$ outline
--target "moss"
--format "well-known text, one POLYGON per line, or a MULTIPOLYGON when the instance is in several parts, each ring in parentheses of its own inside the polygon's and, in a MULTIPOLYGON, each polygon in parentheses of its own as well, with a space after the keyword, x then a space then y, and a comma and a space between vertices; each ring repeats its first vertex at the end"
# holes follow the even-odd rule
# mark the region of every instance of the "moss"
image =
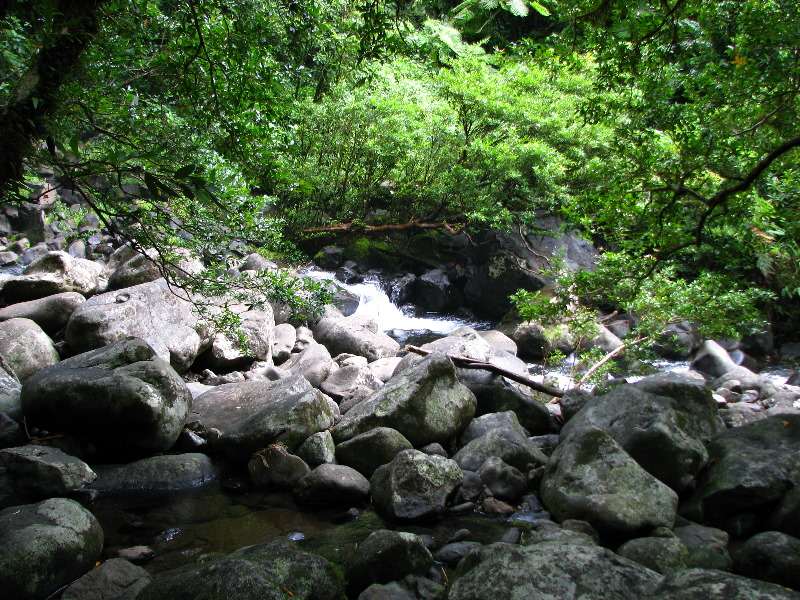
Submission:
POLYGON ((387 527, 385 521, 373 511, 366 511, 356 520, 338 527, 334 530, 298 542, 298 547, 303 551, 319 555, 326 559, 335 566, 341 567, 346 561, 351 551, 373 532, 387 527))
POLYGON ((392 267, 396 261, 394 257, 394 251, 391 245, 385 242, 371 240, 362 237, 356 240, 345 248, 343 254, 345 259, 352 261, 362 267, 392 267))

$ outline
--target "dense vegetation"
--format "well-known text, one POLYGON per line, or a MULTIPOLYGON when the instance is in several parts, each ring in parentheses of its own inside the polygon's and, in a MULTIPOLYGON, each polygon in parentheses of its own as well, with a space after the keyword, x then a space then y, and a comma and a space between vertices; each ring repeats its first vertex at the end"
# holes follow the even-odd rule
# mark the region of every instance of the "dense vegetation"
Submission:
MULTIPOLYGON (((671 1, 569 0, 487 0, 406 2, 334 0, 39 0, 14 3, 0 12, 0 193, 5 203, 28 199, 32 167, 51 166, 65 185, 79 193, 110 229, 136 238, 143 247, 156 247, 167 262, 182 245, 202 254, 213 267, 202 284, 207 288, 221 271, 232 239, 286 255, 303 229, 374 218, 376 223, 438 222, 453 228, 533 222, 538 210, 556 211, 616 255, 615 276, 638 282, 714 279, 715 289, 757 286, 781 295, 784 310, 800 295, 800 181, 797 95, 800 91, 800 5, 790 0, 671 1)), ((622 301, 631 293, 615 290, 609 300, 622 301)), ((285 289, 287 281, 270 281, 273 288, 285 289)))

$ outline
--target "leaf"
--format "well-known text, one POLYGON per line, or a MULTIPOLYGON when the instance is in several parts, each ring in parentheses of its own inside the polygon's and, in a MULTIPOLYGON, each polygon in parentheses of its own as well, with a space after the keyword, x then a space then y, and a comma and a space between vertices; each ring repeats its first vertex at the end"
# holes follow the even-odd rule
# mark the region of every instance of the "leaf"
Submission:
POLYGON ((516 16, 523 17, 527 16, 529 13, 529 9, 526 0, 506 0, 506 6, 507 10, 516 16))
POLYGON ((70 148, 74 156, 77 157, 80 155, 79 146, 79 139, 76 133, 70 140, 70 148))
POLYGON ((39 102, 39 98, 37 97, 32 97, 31 100, 34 110, 38 109, 39 102))
POLYGON ((190 164, 182 167, 175 171, 174 178, 182 179, 194 172, 197 166, 196 164, 190 164))
POLYGON ((149 172, 145 172, 144 179, 146 186, 152 195, 156 196, 160 194, 159 190, 163 187, 163 184, 149 172))
POLYGON ((533 8, 535 10, 541 15, 546 17, 551 16, 551 12, 543 5, 541 3, 534 0, 529 3, 533 8))

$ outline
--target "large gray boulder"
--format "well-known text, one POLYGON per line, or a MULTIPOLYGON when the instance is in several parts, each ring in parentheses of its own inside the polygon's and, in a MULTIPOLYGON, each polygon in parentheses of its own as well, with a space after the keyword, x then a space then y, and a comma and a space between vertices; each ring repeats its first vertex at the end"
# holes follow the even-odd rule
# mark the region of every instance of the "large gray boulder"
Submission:
POLYGON ((60 358, 51 339, 36 323, 28 319, 20 318, 15 318, 0 323, 0 356, 6 365, 22 383, 35 373, 58 362, 60 358))
POLYGON ((567 355, 571 354, 577 347, 578 341, 566 326, 545 325, 531 321, 509 322, 498 325, 497 329, 510 337, 517 344, 519 356, 524 359, 535 361, 542 359, 552 351, 557 351, 567 355))
POLYGON ((400 452, 390 463, 377 468, 370 480, 370 485, 373 501, 390 519, 411 520, 429 518, 444 512, 447 501, 463 480, 463 473, 454 461, 435 455, 428 455, 416 450, 407 450, 400 452))
POLYGON ((362 401, 345 414, 333 431, 334 441, 342 442, 376 427, 387 427, 397 430, 417 448, 434 442, 445 443, 459 434, 474 416, 476 403, 474 395, 458 381, 452 362, 441 354, 432 354, 410 369, 392 378, 384 386, 362 401))
POLYGON ((693 369, 706 374, 714 378, 720 377, 737 366, 726 350, 716 342, 712 340, 706 340, 702 345, 692 361, 691 366, 693 369))
POLYGON ((218 478, 219 472, 208 456, 198 453, 156 456, 121 464, 95 465, 93 468, 98 477, 89 487, 94 490, 105 493, 130 492, 163 492, 189 489, 201 486, 218 478))
POLYGON ((661 526, 672 527, 675 519, 678 498, 675 492, 644 470, 606 433, 597 429, 587 429, 570 437, 568 441, 562 442, 552 455, 543 476, 540 488, 541 499, 557 520, 572 519, 586 520, 601 533, 613 538, 632 538, 661 526))
POLYGON ((800 487, 800 415, 780 415, 766 418, 753 424, 726 430, 713 436, 708 444, 709 463, 699 478, 696 492, 681 508, 682 514, 694 521, 723 520, 736 515, 761 510, 771 510, 774 505, 780 505, 781 499, 794 488, 800 487))
POLYGON ((696 524, 690 524, 673 529, 676 536, 684 543, 690 554, 690 566, 695 568, 712 569, 718 569, 724 571, 731 571, 733 561, 728 549, 730 537, 725 531, 696 524))
POLYGON ((405 576, 411 574, 423 575, 434 565, 433 558, 420 537, 412 533, 383 530, 379 530, 370 534, 347 559, 345 573, 348 583, 348 591, 353 597, 373 583, 383 584, 401 579, 405 576))
POLYGON ((778 585, 735 575, 712 569, 688 569, 673 573, 664 578, 653 594, 648 596, 648 600, 708 600, 713 599, 736 600, 800 600, 800 594, 778 585))
POLYGON ((66 359, 33 375, 22 387, 21 404, 29 422, 49 431, 70 433, 91 443, 102 455, 105 460, 122 460, 142 457, 167 450, 173 445, 182 429, 191 404, 191 397, 182 378, 141 339, 127 338, 111 345, 66 359))
POLYGON ((65 338, 73 352, 84 352, 104 346, 129 336, 139 337, 147 342, 163 360, 167 361, 179 372, 185 372, 208 342, 204 334, 201 338, 202 327, 193 311, 192 303, 178 296, 170 290, 165 280, 161 279, 114 292, 110 292, 94 296, 77 308, 70 318, 65 331, 65 338))
POLYGON ((354 469, 344 465, 328 464, 323 464, 318 466, 300 480, 294 490, 294 496, 298 503, 309 505, 344 504, 349 504, 361 502, 368 496, 370 489, 370 483, 364 476, 354 469))
POLYGON ((295 449, 309 436, 332 427, 338 417, 338 408, 332 400, 316 389, 302 376, 295 375, 275 381, 251 381, 223 385, 213 388, 195 399, 189 422, 198 424, 196 428, 203 432, 213 450, 221 452, 234 460, 247 461, 253 453, 276 442, 282 443, 291 451, 295 449))
POLYGON ((593 429, 600 429, 608 434, 647 471, 677 491, 685 489, 705 465, 708 455, 702 439, 719 431, 716 405, 709 390, 690 383, 682 383, 676 379, 672 381, 653 380, 641 385, 623 385, 604 395, 593 399, 566 423, 560 433, 561 444, 580 433, 593 429))
POLYGON ((326 346, 333 356, 343 353, 355 354, 366 357, 370 362, 383 358, 395 356, 400 348, 399 343, 387 335, 379 331, 377 324, 374 320, 368 317, 354 315, 342 318, 328 317, 321 319, 314 328, 314 335, 316 340, 326 346))
POLYGON ((299 551, 286 539, 277 539, 243 548, 225 557, 193 564, 160 574, 137 596, 137 600, 208 600, 215 599, 236 600, 284 600, 288 597, 298 600, 343 600, 344 592, 341 577, 324 558, 299 551))
POLYGON ((65 292, 34 300, 14 304, 0 309, 0 321, 16 318, 24 318, 32 320, 44 331, 50 335, 55 334, 65 327, 74 310, 86 300, 84 296, 76 292, 65 292))
POLYGON ((81 489, 96 479, 96 475, 86 463, 55 448, 37 445, 28 445, 0 450, 0 506, 33 502, 49 498, 67 496, 81 489), (7 484, 9 488, 10 498, 6 502, 2 497, 3 489, 7 484))
POLYGON ((115 558, 104 562, 71 584, 63 593, 60 600, 134 600, 139 592, 151 582, 152 578, 144 569, 122 558, 115 558))
POLYGON ((659 574, 601 547, 586 545, 547 543, 524 547, 501 543, 496 543, 473 551, 462 560, 455 572, 447 600, 495 600, 499 598, 534 600, 576 600, 591 599, 616 600, 639 600, 649 597, 662 578, 659 574))
POLYGON ((55 251, 47 253, 31 263, 21 275, 9 279, 2 288, 2 298, 11 303, 32 300, 66 292, 76 292, 88 297, 99 289, 102 266, 89 260, 74 258, 65 252, 55 251))
POLYGON ((79 577, 91 569, 99 557, 103 547, 104 535, 99 523, 92 514, 75 501, 55 497, 36 504, 9 507, 0 512, 0 539, 4 540, 0 546, 0 587, 4 598, 16 600, 42 600, 63 586, 79 577))
POLYGON ((275 320, 272 308, 269 304, 258 310, 241 306, 229 307, 232 311, 240 319, 240 323, 236 331, 217 331, 211 335, 211 347, 202 355, 202 365, 215 371, 229 371, 246 366, 255 361, 270 361, 274 337, 275 320), (243 336, 243 341, 239 336, 243 336))
POLYGON ((796 590, 800 589, 800 539, 775 531, 766 531, 749 538, 734 556, 734 571, 739 574, 761 580, 768 581, 796 590))
POLYGON ((488 458, 497 457, 523 472, 527 472, 530 468, 544 465, 549 461, 542 451, 518 429, 513 427, 501 427, 489 430, 478 438, 474 439, 461 448, 453 457, 462 469, 477 472, 488 458))
POLYGON ((281 364, 281 369, 291 374, 304 376, 313 387, 319 388, 322 384, 336 368, 335 364, 327 348, 312 339, 305 343, 300 351, 292 354, 286 361, 281 364))
POLYGON ((379 466, 390 463, 399 452, 413 448, 412 444, 400 433, 393 429, 385 427, 377 427, 335 446, 336 457, 338 461, 355 469, 366 477, 370 477, 379 466))

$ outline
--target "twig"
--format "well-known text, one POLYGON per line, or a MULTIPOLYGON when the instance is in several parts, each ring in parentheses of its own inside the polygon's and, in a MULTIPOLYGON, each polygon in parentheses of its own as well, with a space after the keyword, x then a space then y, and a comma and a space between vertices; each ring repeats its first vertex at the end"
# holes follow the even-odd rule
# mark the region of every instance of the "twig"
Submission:
POLYGON ((613 358, 618 355, 634 346, 644 342, 650 340, 652 336, 646 336, 648 337, 641 338, 629 343, 624 343, 607 354, 590 368, 575 385, 574 388, 579 388, 601 367, 613 358))

